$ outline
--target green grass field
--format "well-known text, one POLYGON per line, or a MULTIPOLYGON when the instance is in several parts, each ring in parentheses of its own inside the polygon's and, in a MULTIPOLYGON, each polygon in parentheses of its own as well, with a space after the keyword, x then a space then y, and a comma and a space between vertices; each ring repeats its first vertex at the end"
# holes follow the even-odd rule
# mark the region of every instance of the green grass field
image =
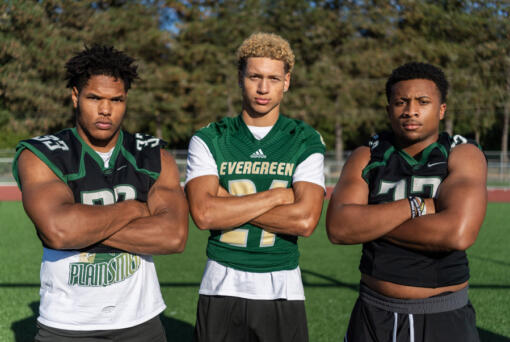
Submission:
MULTIPOLYGON (((358 265, 361 246, 332 246, 327 239, 323 219, 312 237, 300 240, 301 265, 307 300, 306 304, 311 342, 340 341, 345 331, 352 306, 356 298, 359 279, 358 265)), ((2 222, 0 229, 0 341, 33 341, 39 300, 39 271, 42 249, 32 224, 26 216, 19 202, 0 202, 0 215, 2 222)), ((469 251, 471 269, 470 296, 477 312, 477 321, 482 341, 510 341, 510 249, 508 245, 510 238, 510 227, 508 223, 510 204, 490 203, 484 225, 476 243, 469 251)), ((206 258, 205 249, 208 234, 191 226, 189 238, 185 253, 178 255, 155 257, 157 268, 163 294, 167 307, 162 317, 170 341, 190 341, 194 322, 198 288, 206 258)))

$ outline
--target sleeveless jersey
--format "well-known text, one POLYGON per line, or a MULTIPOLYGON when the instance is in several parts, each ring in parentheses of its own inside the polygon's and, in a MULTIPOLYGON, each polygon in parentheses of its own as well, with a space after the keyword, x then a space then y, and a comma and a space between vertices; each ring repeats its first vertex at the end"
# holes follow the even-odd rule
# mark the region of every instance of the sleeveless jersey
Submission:
MULTIPOLYGON (((393 138, 391 134, 374 135, 369 143, 371 150, 371 159, 362 174, 369 187, 369 204, 375 204, 394 201, 406 198, 410 196, 419 196, 425 198, 435 198, 439 186, 448 175, 448 157, 453 147, 459 144, 470 143, 477 144, 458 135, 451 137, 446 133, 441 133, 437 141, 425 148, 415 159, 402 150, 395 147, 392 142, 393 138)), ((399 246, 383 239, 379 239, 363 244, 360 271, 378 279, 404 285, 433 288, 463 283, 469 279, 468 260, 464 251, 450 251, 446 252, 420 251, 399 246)))
MULTIPOLYGON (((105 330, 126 328, 145 322, 163 311, 165 307, 161 294, 155 268, 151 256, 133 254, 98 244, 79 250, 54 250, 43 244, 44 248, 41 269, 41 296, 39 321, 47 326, 70 330, 105 330)), ((109 166, 105 168, 102 158, 85 143, 74 128, 63 130, 54 135, 46 135, 22 141, 18 144, 13 166, 13 173, 20 187, 17 165, 19 155, 25 149, 30 150, 52 170, 72 190, 75 202, 90 205, 106 205, 125 200, 135 199, 146 203, 149 190, 159 175, 161 167, 160 149, 166 144, 159 139, 143 134, 134 135, 121 131, 110 160, 109 166)))
MULTIPOLYGON (((220 185, 234 195, 240 196, 265 191, 272 188, 280 187, 289 188, 292 184, 292 177, 297 165, 314 153, 325 153, 325 147, 320 134, 302 121, 291 119, 281 115, 269 133, 261 140, 255 139, 240 115, 235 118, 225 118, 202 129, 196 133, 208 146, 217 164, 220 185)), ((297 267, 299 255, 296 236, 273 234, 251 224, 247 223, 232 230, 222 231, 212 229, 207 248, 207 256, 225 266, 248 272, 267 272, 293 269, 297 267)))

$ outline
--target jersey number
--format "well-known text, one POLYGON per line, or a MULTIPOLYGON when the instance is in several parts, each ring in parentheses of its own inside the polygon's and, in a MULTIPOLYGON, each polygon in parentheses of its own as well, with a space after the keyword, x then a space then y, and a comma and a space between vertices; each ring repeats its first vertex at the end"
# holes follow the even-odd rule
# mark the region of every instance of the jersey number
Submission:
MULTIPOLYGON (((222 232, 220 239, 220 241, 234 246, 243 247, 247 247, 248 236, 249 230, 247 229, 239 228, 222 232)), ((228 190, 231 195, 240 196, 257 193, 255 184, 252 180, 243 179, 241 180, 230 180, 228 183, 228 190)), ((276 235, 273 233, 262 230, 262 231, 259 247, 269 247, 274 246, 276 235)), ((280 188, 286 188, 289 181, 278 180, 273 180, 269 189, 280 188)))
POLYGON ((52 151, 60 149, 64 151, 68 151, 69 149, 67 145, 64 141, 53 135, 44 135, 46 136, 41 136, 33 138, 35 140, 42 142, 48 149, 52 151))
POLYGON ((136 192, 135 188, 129 185, 116 185, 113 190, 107 189, 89 192, 81 192, 81 203, 87 205, 110 205, 120 201, 136 199, 136 192))
POLYGON ((159 144, 160 140, 159 138, 151 137, 147 138, 149 139, 144 139, 143 135, 139 133, 135 133, 136 143, 136 148, 139 152, 140 151, 145 147, 149 146, 150 147, 155 147, 159 144))
MULTIPOLYGON (((420 177, 416 176, 411 178, 411 187, 409 192, 412 196, 412 194, 422 193, 428 188, 429 192, 429 196, 432 198, 436 196, 437 190, 441 182, 441 178, 437 177, 420 177)), ((393 200, 395 201, 400 200, 406 198, 407 180, 403 179, 397 182, 381 181, 379 192, 376 195, 381 195, 389 193, 391 191, 393 191, 393 200)))

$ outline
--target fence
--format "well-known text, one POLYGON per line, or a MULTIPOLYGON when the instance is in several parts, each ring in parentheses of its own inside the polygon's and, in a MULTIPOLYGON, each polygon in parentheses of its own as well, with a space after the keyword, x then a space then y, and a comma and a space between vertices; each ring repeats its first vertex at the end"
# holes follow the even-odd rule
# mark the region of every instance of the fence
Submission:
MULTIPOLYGON (((510 162, 502 163, 502 153, 498 151, 485 151, 488 162, 488 181, 487 183, 489 187, 510 188, 510 162)), ((336 160, 333 152, 327 152, 325 160, 325 173, 326 185, 333 186, 337 181, 344 163, 336 160)), ((0 150, 0 183, 15 183, 11 172, 14 150, 0 150)), ((175 159, 179 169, 183 181, 186 169, 186 160, 187 150, 170 150, 175 159)), ((348 150, 344 155, 344 160, 346 160, 350 153, 348 150)), ((510 160, 510 154, 507 159, 510 160)))

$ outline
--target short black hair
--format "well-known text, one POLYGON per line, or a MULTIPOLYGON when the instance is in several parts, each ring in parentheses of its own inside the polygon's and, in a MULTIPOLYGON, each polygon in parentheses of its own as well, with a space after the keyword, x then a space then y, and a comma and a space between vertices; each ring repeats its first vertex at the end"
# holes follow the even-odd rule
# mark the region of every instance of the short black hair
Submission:
POLYGON ((66 70, 65 80, 67 81, 67 87, 70 88, 76 87, 80 91, 86 85, 91 76, 100 75, 112 76, 116 79, 120 78, 123 82, 125 91, 129 90, 133 81, 138 78, 137 65, 134 65, 135 59, 123 52, 115 49, 113 46, 109 46, 94 44, 90 48, 85 45, 84 50, 80 52, 66 62, 65 66, 66 70))
POLYGON ((449 85, 443 71, 439 68, 433 65, 427 63, 411 62, 400 66, 392 71, 392 73, 386 83, 386 96, 389 104, 393 85, 401 81, 416 79, 426 79, 434 82, 440 93, 441 98, 441 102, 445 104, 449 85))

